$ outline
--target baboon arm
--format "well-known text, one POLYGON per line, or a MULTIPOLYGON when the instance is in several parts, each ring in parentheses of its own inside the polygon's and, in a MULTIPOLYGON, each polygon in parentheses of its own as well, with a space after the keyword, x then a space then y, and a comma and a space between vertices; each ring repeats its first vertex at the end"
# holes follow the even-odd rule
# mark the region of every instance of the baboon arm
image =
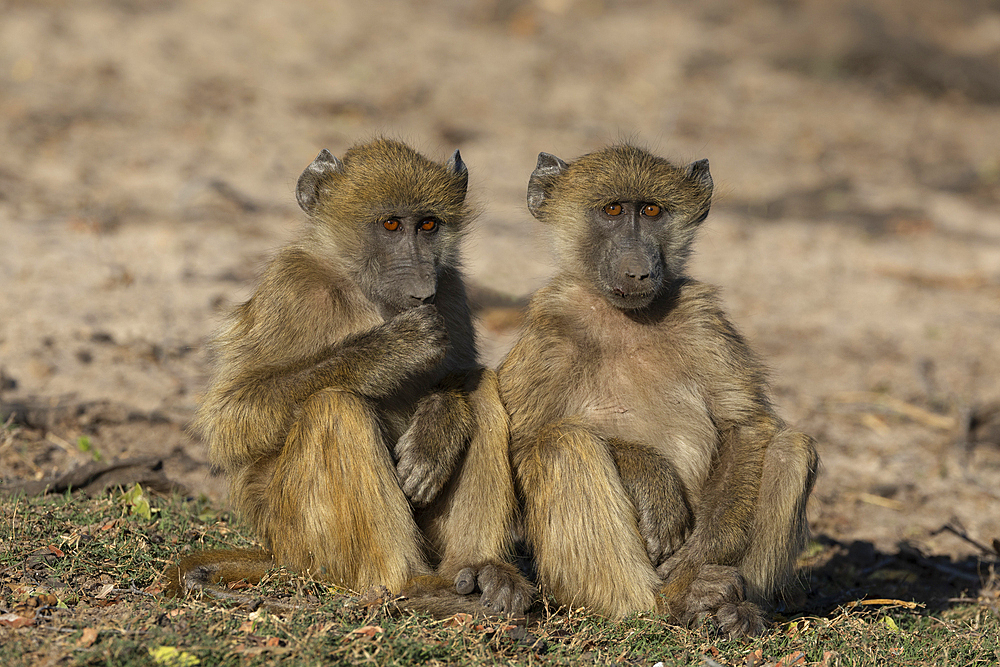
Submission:
POLYGON ((510 352, 499 370, 500 396, 510 415, 511 449, 515 466, 519 466, 519 458, 532 448, 539 432, 542 428, 567 416, 568 402, 565 378, 573 375, 573 361, 564 351, 567 347, 557 338, 538 334, 530 328, 524 337, 510 352), (542 373, 536 369, 546 369, 542 373))
POLYGON ((725 565, 736 565, 745 554, 751 540, 766 451, 783 426, 770 404, 764 370, 742 336, 715 303, 709 302, 705 308, 708 318, 698 337, 702 349, 715 360, 715 364, 703 364, 702 383, 706 406, 717 433, 711 469, 693 505, 694 519, 693 532, 681 552, 692 562, 725 565))
POLYGON ((396 444, 397 470, 403 491, 415 506, 425 506, 434 500, 451 477, 457 462, 467 446, 475 426, 474 419, 464 386, 467 373, 456 373, 449 376, 432 392, 421 398, 409 426, 396 444))
POLYGON ((720 431, 719 450, 708 480, 694 509, 695 524, 692 534, 682 550, 686 557, 700 563, 709 562, 722 565, 737 564, 751 541, 755 510, 759 494, 765 453, 768 444, 777 432, 774 428, 757 426, 733 426, 720 431))
POLYGON ((635 506, 639 530, 645 542, 647 553, 653 566, 658 566, 681 547, 691 528, 692 514, 685 487, 676 470, 670 462, 651 448, 617 439, 612 439, 607 442, 616 465, 623 487, 635 506))
POLYGON ((659 603, 682 624, 687 624, 708 613, 713 614, 722 631, 733 636, 758 633, 764 627, 759 610, 746 600, 746 584, 740 568, 754 541, 754 528, 761 482, 765 449, 773 433, 759 427, 744 426, 721 429, 719 451, 702 494, 694 507, 694 527, 690 536, 680 549, 661 564, 656 570, 664 582, 659 603))
MULTIPOLYGON (((340 390, 373 399, 389 396, 413 376, 431 371, 443 358, 447 348, 447 333, 434 306, 420 306, 406 311, 384 323, 362 332, 349 335, 316 353, 287 361, 253 362, 254 348, 247 349, 248 362, 234 356, 232 364, 243 363, 214 385, 200 408, 197 426, 209 443, 212 462, 228 470, 249 464, 280 449, 296 411, 309 397, 326 388, 340 390)), ((272 347, 288 344, 289 349, 296 349, 289 337, 279 337, 272 347)))
POLYGON ((317 391, 329 387, 350 391, 372 398, 381 398, 392 394, 409 377, 430 369, 442 360, 446 351, 447 335, 440 317, 432 306, 423 306, 405 311, 388 321, 367 331, 351 335, 314 355, 288 363, 270 365, 255 372, 259 379, 274 384, 287 401, 299 403, 317 391))

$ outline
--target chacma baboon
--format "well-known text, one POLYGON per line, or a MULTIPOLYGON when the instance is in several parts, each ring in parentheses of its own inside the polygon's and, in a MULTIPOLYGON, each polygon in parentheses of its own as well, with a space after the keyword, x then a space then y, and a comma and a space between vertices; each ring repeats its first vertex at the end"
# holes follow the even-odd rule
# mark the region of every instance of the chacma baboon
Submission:
MULTIPOLYGON (((278 253, 265 269, 252 297, 236 309, 213 345, 219 360, 215 376, 197 415, 196 426, 208 443, 210 460, 229 480, 231 503, 256 532, 277 564, 359 591, 381 585, 398 594, 425 590, 436 576, 457 596, 481 589, 481 603, 487 612, 521 615, 533 591, 505 559, 516 502, 508 455, 508 422, 499 400, 496 376, 477 362, 474 331, 459 265, 459 241, 470 217, 466 196, 468 172, 457 150, 446 165, 432 162, 399 141, 380 139, 349 149, 340 160, 324 149, 299 178, 295 196, 310 220, 303 235, 278 253)), ((223 554, 185 560, 176 574, 181 582, 210 583, 242 572, 239 562, 232 569, 223 554)), ((272 557, 263 552, 240 558, 253 577, 272 557)))
POLYGON ((499 370, 501 399, 510 415, 512 461, 524 513, 524 531, 535 556, 539 581, 562 604, 587 607, 605 616, 619 617, 635 611, 661 609, 683 624, 711 616, 726 634, 754 634, 764 626, 759 608, 788 582, 808 532, 804 509, 818 465, 810 438, 787 428, 771 407, 763 367, 721 309, 715 289, 686 277, 685 266, 697 228, 709 213, 713 184, 706 159, 681 168, 632 145, 614 145, 569 163, 542 152, 528 185, 528 208, 553 236, 558 268, 553 280, 533 296, 523 332, 499 370))

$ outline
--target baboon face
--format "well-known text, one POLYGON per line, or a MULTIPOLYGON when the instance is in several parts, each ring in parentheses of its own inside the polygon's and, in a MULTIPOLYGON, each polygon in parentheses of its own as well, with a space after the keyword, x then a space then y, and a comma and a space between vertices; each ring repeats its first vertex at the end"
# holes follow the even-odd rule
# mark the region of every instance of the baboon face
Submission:
POLYGON ((364 293, 390 317, 406 309, 433 302, 436 293, 438 277, 444 268, 458 266, 459 237, 470 215, 465 200, 469 174, 457 150, 446 165, 430 161, 406 145, 392 140, 381 139, 349 150, 341 161, 324 149, 300 177, 295 191, 299 204, 314 222, 317 230, 364 293))
POLYGON ((707 160, 696 161, 685 167, 678 167, 637 147, 623 143, 586 155, 568 164, 552 154, 541 153, 528 185, 527 199, 530 212, 551 229, 561 269, 585 281, 616 307, 626 310, 646 308, 672 280, 681 276, 698 226, 708 214, 713 186, 707 160))
POLYGON ((647 202, 617 201, 586 212, 586 219, 590 229, 590 242, 580 247, 584 266, 594 267, 593 281, 607 299, 618 308, 629 310, 646 307, 660 290, 663 283, 664 267, 658 236, 663 223, 664 211, 658 204, 647 202))
POLYGON ((371 299, 391 312, 397 312, 426 303, 433 303, 437 288, 440 252, 440 235, 441 223, 433 214, 404 212, 387 215, 384 219, 368 225, 367 233, 368 239, 364 246, 368 249, 370 270, 359 276, 359 282, 371 299))

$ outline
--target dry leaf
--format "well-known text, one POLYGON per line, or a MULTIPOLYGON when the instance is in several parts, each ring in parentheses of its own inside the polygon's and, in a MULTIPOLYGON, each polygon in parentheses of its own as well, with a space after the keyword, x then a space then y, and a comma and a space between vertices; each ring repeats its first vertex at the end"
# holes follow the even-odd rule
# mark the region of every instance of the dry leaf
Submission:
POLYGON ((47 545, 47 549, 53 554, 58 557, 64 557, 65 555, 63 551, 56 547, 52 545, 47 545))
POLYGON ((763 663, 763 656, 762 649, 759 648, 754 651, 748 654, 745 659, 745 667, 755 667, 763 663))
POLYGON ((806 654, 801 651, 796 651, 784 657, 777 663, 777 667, 791 667, 801 665, 805 665, 806 661, 806 654))
POLYGON ((383 628, 379 626, 373 626, 369 625, 353 630, 347 634, 346 639, 352 639, 364 637, 369 640, 374 639, 376 634, 380 634, 384 632, 383 628))
POLYGON ((76 642, 76 646, 80 648, 86 648, 91 646, 96 641, 98 634, 97 630, 91 627, 87 627, 83 629, 81 638, 76 642))
POLYGON ((7 626, 13 628, 18 628, 35 625, 34 619, 32 618, 25 617, 15 613, 8 613, 0 615, 0 625, 7 626))
POLYGON ((114 589, 114 584, 105 584, 101 589, 94 597, 98 599, 105 599, 114 589))
POLYGON ((265 646, 270 647, 277 647, 281 645, 281 640, 276 637, 268 637, 265 641, 265 646))
POLYGON ((466 613, 457 613, 444 622, 444 627, 464 627, 470 625, 474 619, 473 615, 466 613))

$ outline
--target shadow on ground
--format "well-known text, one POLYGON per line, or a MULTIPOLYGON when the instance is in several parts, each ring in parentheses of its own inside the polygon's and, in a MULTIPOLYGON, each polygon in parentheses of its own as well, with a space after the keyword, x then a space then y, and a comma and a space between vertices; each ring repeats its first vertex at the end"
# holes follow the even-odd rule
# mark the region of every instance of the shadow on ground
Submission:
POLYGON ((900 541, 896 553, 884 553, 867 541, 842 542, 824 535, 815 538, 821 549, 806 568, 810 590, 795 611, 811 615, 829 616, 841 608, 894 603, 916 603, 926 613, 936 613, 960 604, 979 603, 1000 614, 1000 540, 994 540, 992 546, 978 543, 954 527, 946 524, 940 530, 954 533, 977 548, 981 554, 956 560, 948 556, 928 555, 912 544, 900 541))

